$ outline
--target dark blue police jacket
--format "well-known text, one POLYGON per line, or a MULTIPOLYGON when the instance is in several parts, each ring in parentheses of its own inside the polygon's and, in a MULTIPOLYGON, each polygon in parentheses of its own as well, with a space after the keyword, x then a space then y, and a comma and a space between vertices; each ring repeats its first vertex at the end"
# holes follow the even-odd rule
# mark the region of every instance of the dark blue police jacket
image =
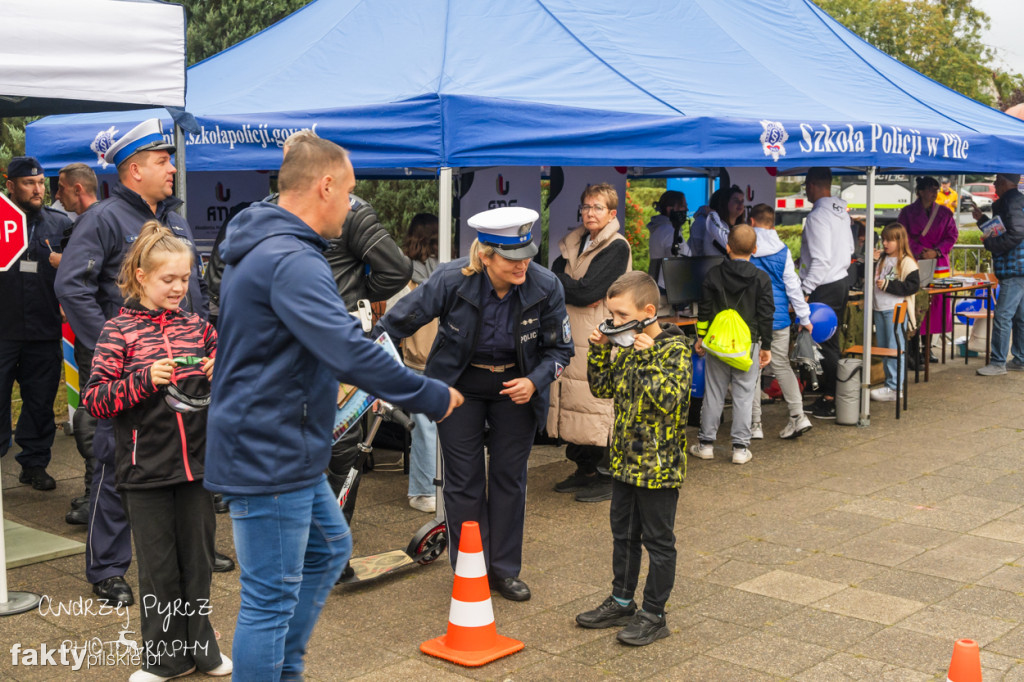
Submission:
POLYGON ((119 315, 124 299, 116 283, 122 262, 146 221, 156 219, 192 247, 194 261, 187 296, 180 307, 203 317, 208 317, 208 301, 205 281, 201 275, 201 264, 191 229, 184 217, 172 211, 183 203, 174 196, 159 202, 155 215, 141 195, 117 183, 111 191, 111 197, 95 204, 78 219, 58 270, 55 287, 57 296, 76 336, 87 347, 94 348, 105 321, 119 315))
POLYGON ((54 290, 56 271, 48 262, 51 249, 57 252, 64 232, 72 223, 63 212, 46 207, 35 213, 27 214, 27 230, 29 239, 27 250, 9 270, 0 274, 0 340, 56 340, 61 338, 61 321, 58 303, 54 290))
MULTIPOLYGON (((439 318, 438 333, 426 363, 425 375, 453 385, 469 364, 479 340, 481 309, 487 290, 485 272, 466 276, 459 271, 468 264, 468 258, 462 258, 439 266, 428 280, 404 297, 381 319, 375 332, 386 331, 395 339, 407 337, 434 318, 439 318)), ((533 382, 536 391, 531 401, 537 418, 538 430, 546 424, 550 385, 564 370, 574 353, 562 286, 551 271, 533 263, 527 271, 526 281, 515 289, 516 357, 523 374, 533 382)))

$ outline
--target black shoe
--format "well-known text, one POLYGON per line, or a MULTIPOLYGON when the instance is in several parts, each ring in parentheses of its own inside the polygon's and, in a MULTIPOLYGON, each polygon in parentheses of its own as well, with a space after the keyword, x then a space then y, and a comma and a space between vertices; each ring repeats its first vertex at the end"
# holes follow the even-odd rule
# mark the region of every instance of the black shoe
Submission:
POLYGON ((531 597, 531 592, 527 585, 517 577, 509 577, 505 578, 490 578, 490 587, 495 590, 503 597, 508 600, 515 601, 528 601, 531 597))
POLYGON ((350 563, 351 562, 347 562, 336 584, 343 582, 350 579, 355 576, 355 572, 350 563))
POLYGON ((233 571, 235 567, 235 562, 229 557, 215 551, 212 567, 212 571, 220 573, 233 571))
POLYGON ((627 606, 622 606, 610 595, 600 606, 595 609, 581 613, 576 616, 576 623, 581 627, 593 629, 601 629, 619 626, 625 626, 630 624, 637 609, 636 603, 631 600, 627 606))
POLYGON ((216 493, 213 496, 213 500, 215 513, 219 514, 228 513, 229 511, 229 505, 223 499, 222 494, 216 493))
POLYGON ((618 641, 633 646, 644 646, 652 643, 662 638, 668 637, 670 633, 664 615, 660 617, 639 609, 634 615, 631 623, 617 634, 618 641))
POLYGON ((835 400, 827 400, 823 398, 819 398, 812 407, 811 413, 815 418, 822 419, 835 419, 836 417, 835 400))
POLYGON ((610 476, 598 474, 596 481, 585 488, 578 491, 575 495, 576 502, 593 503, 605 501, 612 499, 612 480, 610 476))
POLYGON ((102 599, 114 605, 131 606, 134 602, 133 594, 130 587, 126 582, 123 577, 111 577, 93 585, 93 592, 102 599))
POLYGON ((597 473, 586 474, 578 469, 575 472, 565 479, 555 484, 554 488, 555 492, 564 493, 574 492, 585 488, 594 483, 597 479, 597 473))
POLYGON ((23 469, 19 477, 19 481, 24 484, 31 484, 33 489, 43 491, 52 490, 56 488, 56 482, 46 471, 45 467, 28 467, 23 469))
POLYGON ((72 509, 77 509, 83 507, 88 508, 90 502, 90 498, 88 494, 75 498, 71 501, 70 505, 72 509))
POLYGON ((73 508, 65 515, 65 522, 70 525, 88 525, 89 509, 88 505, 73 508))

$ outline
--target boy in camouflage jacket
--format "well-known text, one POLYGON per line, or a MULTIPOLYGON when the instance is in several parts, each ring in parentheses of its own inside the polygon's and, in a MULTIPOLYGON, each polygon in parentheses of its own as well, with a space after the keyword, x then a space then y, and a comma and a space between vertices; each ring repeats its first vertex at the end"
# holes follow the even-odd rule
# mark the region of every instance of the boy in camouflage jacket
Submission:
POLYGON ((613 318, 592 333, 588 361, 588 377, 592 393, 597 397, 614 399, 615 415, 610 466, 613 483, 610 517, 613 540, 613 593, 598 608, 577 615, 577 624, 589 628, 606 628, 625 625, 616 637, 626 645, 646 645, 669 635, 664 609, 674 582, 676 558, 674 524, 678 495, 686 471, 686 427, 692 371, 690 346, 676 325, 658 325, 656 314, 660 293, 654 280, 646 273, 634 271, 621 276, 608 290, 606 302, 613 318), (644 590, 642 611, 632 599, 639 580, 641 546, 647 549, 651 565, 644 590), (611 343, 619 349, 613 358, 611 343))

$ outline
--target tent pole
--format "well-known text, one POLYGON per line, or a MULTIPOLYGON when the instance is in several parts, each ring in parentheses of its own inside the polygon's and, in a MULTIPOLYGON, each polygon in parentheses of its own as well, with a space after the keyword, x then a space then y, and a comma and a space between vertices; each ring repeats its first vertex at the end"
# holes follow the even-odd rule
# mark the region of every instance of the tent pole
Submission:
POLYGON ((452 167, 441 167, 439 178, 439 230, 438 251, 439 261, 443 263, 452 261, 452 229, 453 171, 452 167))
POLYGON ((185 136, 181 127, 175 122, 174 127, 175 157, 175 165, 177 169, 175 186, 176 190, 176 196, 183 202, 177 211, 183 216, 187 216, 186 206, 187 198, 186 161, 185 142, 185 136))
POLYGON ((863 348, 861 380, 861 410, 858 425, 864 427, 870 426, 870 390, 871 368, 872 323, 873 315, 872 311, 874 282, 874 262, 873 258, 875 214, 874 203, 875 167, 867 167, 866 172, 867 177, 866 192, 866 223, 864 253, 864 296, 863 300, 864 324, 862 344, 863 348))

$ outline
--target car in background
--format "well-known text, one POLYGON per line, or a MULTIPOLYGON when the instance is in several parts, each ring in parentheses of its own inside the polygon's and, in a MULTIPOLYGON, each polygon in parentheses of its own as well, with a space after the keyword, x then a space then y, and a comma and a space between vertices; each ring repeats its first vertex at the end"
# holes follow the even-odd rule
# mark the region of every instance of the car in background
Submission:
POLYGON ((963 189, 970 193, 975 198, 975 202, 980 206, 979 197, 987 198, 989 204, 997 199, 998 195, 996 194, 994 184, 990 183, 972 183, 963 185, 963 189))

